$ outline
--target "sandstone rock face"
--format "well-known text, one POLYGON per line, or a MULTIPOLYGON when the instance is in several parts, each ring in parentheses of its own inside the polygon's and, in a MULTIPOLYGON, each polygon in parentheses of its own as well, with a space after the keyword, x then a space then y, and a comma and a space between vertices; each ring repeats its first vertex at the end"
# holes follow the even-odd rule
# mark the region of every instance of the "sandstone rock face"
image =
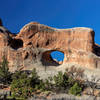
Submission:
MULTIPOLYGON (((10 32, 6 31, 1 31, 0 36, 0 59, 2 59, 2 56, 5 54, 9 62, 11 72, 12 71, 26 69, 31 69, 34 67, 38 67, 39 65, 39 68, 50 66, 53 67, 59 66, 64 64, 68 64, 72 63, 77 64, 84 67, 91 68, 99 68, 100 59, 98 54, 97 56, 97 52, 99 52, 99 50, 96 46, 94 40, 94 32, 92 29, 88 28, 81 27, 77 28, 65 29, 57 29, 53 28, 40 24, 36 22, 31 22, 23 27, 17 35, 12 35, 10 32), (53 51, 57 51, 56 50, 60 51, 64 53, 64 60, 63 62, 59 62, 55 61, 50 57, 50 53, 53 51)), ((4 28, 3 25, 2 28, 4 28)))
POLYGON ((33 47, 38 47, 54 49, 60 48, 61 49, 66 50, 70 48, 71 49, 81 50, 93 52, 94 38, 94 33, 92 29, 86 28, 80 28, 64 29, 56 29, 52 28, 39 24, 29 23, 29 24, 23 27, 20 32, 17 36, 16 38, 22 39, 24 44, 22 45, 25 47, 31 44, 32 42, 33 47))

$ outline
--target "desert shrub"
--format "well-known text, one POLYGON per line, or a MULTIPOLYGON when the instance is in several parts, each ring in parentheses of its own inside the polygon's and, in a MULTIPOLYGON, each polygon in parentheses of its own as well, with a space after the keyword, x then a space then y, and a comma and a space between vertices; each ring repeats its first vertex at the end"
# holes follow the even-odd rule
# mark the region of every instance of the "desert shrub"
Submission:
POLYGON ((36 69, 33 69, 31 74, 30 81, 31 79, 30 83, 32 88, 34 88, 34 90, 38 90, 45 91, 46 89, 45 85, 47 84, 41 79, 40 78, 37 74, 36 69))
POLYGON ((58 72, 58 74, 54 76, 53 80, 54 79, 55 86, 58 87, 65 87, 66 88, 68 84, 68 77, 66 73, 58 72))
POLYGON ((81 91, 82 93, 82 88, 77 84, 79 83, 76 83, 70 88, 69 93, 70 93, 74 95, 80 95, 81 91))
POLYGON ((64 88, 65 90, 69 90, 70 88, 70 93, 74 94, 75 95, 79 94, 78 93, 78 89, 77 91, 78 88, 80 92, 80 89, 82 92, 85 87, 84 84, 84 80, 82 80, 83 70, 81 69, 75 68, 73 67, 67 70, 66 71, 65 73, 59 72, 58 73, 58 74, 53 77, 54 81, 55 87, 60 88, 64 88))
POLYGON ((11 84, 11 88, 12 96, 15 97, 20 97, 27 98, 33 95, 33 92, 39 90, 43 90, 41 91, 45 90, 45 86, 43 80, 40 80, 38 75, 37 74, 36 70, 34 68, 31 73, 31 75, 28 75, 27 73, 19 71, 13 74, 12 79, 13 79, 11 84))
POLYGON ((63 85, 63 73, 62 72, 58 72, 58 74, 54 76, 54 81, 56 86, 58 86, 62 87, 63 85))
POLYGON ((52 77, 48 77, 48 78, 44 80, 40 80, 39 83, 40 84, 36 84, 35 89, 38 90, 38 89, 44 92, 47 91, 52 91, 54 83, 53 85, 52 81, 53 81, 52 77))
POLYGON ((1 63, 0 64, 0 82, 4 84, 10 84, 11 80, 12 81, 11 77, 11 73, 9 72, 8 63, 8 62, 5 56, 3 56, 3 59, 1 63))
POLYGON ((84 84, 85 82, 83 79, 84 74, 84 70, 80 68, 77 68, 73 66, 71 68, 67 69, 66 68, 66 73, 68 76, 69 77, 68 82, 70 86, 74 85, 76 81, 81 87, 82 88, 84 88, 84 84))
POLYGON ((12 96, 15 97, 21 97, 26 98, 30 96, 31 96, 33 88, 32 90, 32 88, 30 84, 30 79, 27 75, 26 73, 18 72, 16 72, 13 76, 12 78, 13 80, 11 84, 11 88, 12 96))
POLYGON ((82 78, 84 75, 84 70, 80 68, 77 68, 73 66, 72 67, 68 69, 67 67, 66 72, 69 76, 74 78, 75 79, 82 79, 82 78))
POLYGON ((39 76, 37 74, 36 69, 33 69, 31 74, 30 81, 31 87, 35 88, 36 85, 40 85, 41 81, 39 78, 39 76))
POLYGON ((72 77, 69 77, 67 83, 68 81, 68 88, 72 87, 74 85, 75 81, 72 77))
POLYGON ((73 73, 71 71, 67 72, 64 72, 64 73, 60 71, 61 72, 57 72, 59 73, 53 77, 47 77, 49 78, 44 80, 40 79, 40 78, 37 74, 36 70, 34 68, 29 76, 28 74, 27 76, 27 73, 19 71, 13 74, 12 79, 13 79, 11 85, 11 89, 13 96, 25 97, 26 98, 30 96, 32 96, 33 92, 37 91, 38 90, 42 91, 40 92, 46 91, 50 91, 48 90, 56 92, 59 90, 63 90, 63 88, 66 93, 67 93, 69 89, 69 93, 70 93, 74 95, 79 95, 83 89, 84 87, 82 86, 84 86, 82 82, 84 82, 79 78, 73 77, 73 73))
POLYGON ((36 84, 34 89, 37 91, 38 90, 42 91, 41 92, 46 90, 45 83, 44 84, 43 80, 40 80, 39 84, 36 84))
POLYGON ((44 82, 45 90, 47 91, 51 91, 53 88, 53 84, 54 86, 53 82, 53 78, 52 77, 48 77, 48 79, 45 79, 44 82))

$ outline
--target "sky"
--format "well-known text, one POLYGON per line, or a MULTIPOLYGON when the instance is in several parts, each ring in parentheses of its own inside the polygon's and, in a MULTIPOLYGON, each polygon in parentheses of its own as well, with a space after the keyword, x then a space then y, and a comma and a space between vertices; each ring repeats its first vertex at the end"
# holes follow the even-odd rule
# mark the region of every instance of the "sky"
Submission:
POLYGON ((3 21, 3 25, 7 28, 13 33, 18 33, 23 26, 28 23, 32 21, 38 22, 42 24, 44 24, 52 27, 59 28, 64 28, 81 27, 87 27, 92 28, 95 32, 95 39, 96 43, 100 44, 100 38, 99 40, 100 34, 100 0, 0 0, 0 17, 3 21))
POLYGON ((64 59, 64 53, 59 51, 53 51, 53 53, 52 51, 50 55, 52 59, 59 61, 63 61, 64 59))

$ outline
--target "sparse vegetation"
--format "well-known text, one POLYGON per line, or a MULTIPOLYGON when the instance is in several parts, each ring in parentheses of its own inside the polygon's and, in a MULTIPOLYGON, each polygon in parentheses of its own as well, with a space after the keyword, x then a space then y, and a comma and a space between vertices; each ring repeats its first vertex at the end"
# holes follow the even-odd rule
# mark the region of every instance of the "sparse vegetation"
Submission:
POLYGON ((58 74, 54 76, 54 81, 56 86, 59 87, 63 87, 64 85, 64 80, 63 73, 62 72, 58 72, 58 74))
MULTIPOLYGON (((69 94, 67 93, 75 95, 81 95, 81 94, 86 86, 85 85, 86 80, 85 82, 83 79, 82 78, 84 74, 84 70, 83 70, 79 68, 75 68, 73 65, 70 69, 66 69, 66 71, 64 73, 60 71, 61 72, 57 72, 59 73, 53 77, 47 77, 49 78, 44 80, 40 79, 40 78, 37 74, 36 69, 34 69, 29 73, 31 74, 26 73, 25 71, 21 72, 23 71, 18 71, 12 74, 9 71, 8 66, 8 62, 6 58, 4 57, 3 56, 3 60, 0 65, 0 78, 4 84, 9 84, 11 88, 11 91, 12 95, 10 95, 14 98, 18 97, 21 98, 26 98, 31 97, 38 91, 42 92, 47 93, 51 91, 51 92, 55 92, 55 93, 59 91, 59 92, 63 90, 64 93, 69 94)), ((96 88, 96 84, 92 84, 92 86, 88 80, 89 87, 90 86, 93 87, 93 91, 95 86, 96 88)))
POLYGON ((3 56, 3 59, 1 63, 0 64, 0 83, 7 84, 5 85, 10 84, 11 80, 11 73, 9 72, 8 63, 8 62, 5 56, 3 56))
POLYGON ((84 85, 84 81, 82 79, 82 75, 79 77, 79 73, 80 74, 83 74, 79 72, 84 72, 82 70, 74 68, 73 66, 72 68, 68 70, 67 68, 65 73, 59 72, 58 73, 55 77, 54 75, 54 82, 56 87, 62 88, 66 89, 64 90, 68 92, 66 93, 70 93, 74 95, 80 95, 83 90, 85 86, 84 85))
POLYGON ((42 80, 42 79, 40 80, 39 76, 38 76, 36 71, 34 68, 33 70, 29 76, 24 72, 25 73, 19 72, 17 72, 13 75, 12 80, 13 80, 11 84, 11 90, 14 97, 22 97, 26 98, 32 96, 34 91, 35 93, 38 90, 42 92, 46 91, 50 91, 57 92, 56 90, 58 89, 62 89, 67 93, 69 92, 74 95, 80 95, 81 91, 82 93, 83 88, 81 82, 79 82, 75 79, 71 76, 73 75, 67 74, 70 72, 61 73, 63 72, 58 72, 58 74, 53 77, 49 77, 48 79, 42 80))
POLYGON ((31 88, 30 81, 31 81, 30 78, 29 79, 26 73, 16 72, 13 76, 12 80, 13 78, 13 80, 11 84, 11 89, 13 98, 14 97, 20 97, 27 98, 27 96, 31 96, 32 90, 32 86, 31 88))
POLYGON ((74 95, 80 95, 81 91, 82 93, 82 88, 80 87, 78 83, 76 83, 70 88, 69 93, 70 93, 74 95))

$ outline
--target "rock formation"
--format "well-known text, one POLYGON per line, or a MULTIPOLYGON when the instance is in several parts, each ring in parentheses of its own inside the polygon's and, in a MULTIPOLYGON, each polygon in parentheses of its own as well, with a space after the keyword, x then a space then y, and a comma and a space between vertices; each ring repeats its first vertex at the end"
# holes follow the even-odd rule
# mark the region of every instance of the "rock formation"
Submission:
MULTIPOLYGON (((100 55, 99 50, 100 52, 99 46, 95 44, 94 39, 94 34, 95 34, 93 30, 89 28, 80 27, 76 28, 66 29, 57 29, 53 28, 40 24, 36 22, 31 22, 23 27, 17 35, 14 35, 5 28, 2 26, 0 26, 0 49, 0 60, 2 60, 2 56, 6 56, 9 62, 10 70, 13 71, 21 69, 32 69, 34 65, 35 66, 39 65, 39 68, 44 66, 45 67, 49 66, 57 68, 66 64, 66 65, 72 63, 79 65, 83 67, 92 68, 99 68, 100 59, 99 57, 100 55), (64 60, 63 62, 59 62, 55 61, 50 57, 50 53, 57 50, 60 51, 64 53, 64 60)), ((0 25, 2 25, 1 23, 0 21, 0 25)))

